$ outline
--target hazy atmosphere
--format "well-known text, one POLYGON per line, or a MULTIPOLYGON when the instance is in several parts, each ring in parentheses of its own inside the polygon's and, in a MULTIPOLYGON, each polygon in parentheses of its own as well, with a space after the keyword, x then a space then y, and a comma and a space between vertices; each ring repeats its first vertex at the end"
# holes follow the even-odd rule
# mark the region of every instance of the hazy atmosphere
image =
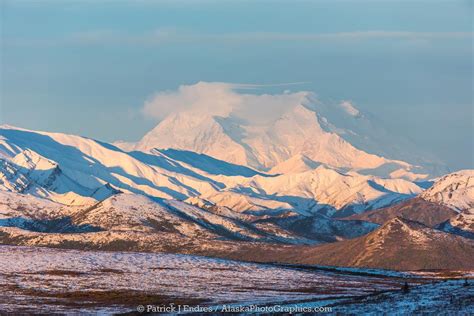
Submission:
POLYGON ((0 315, 101 315, 260 314, 391 315, 474 315, 474 204, 473 1, 401 0, 366 1, 130 0, 0 0, 0 315))
MULTIPOLYGON (((201 82, 215 82, 247 85, 238 93, 293 95, 301 91, 310 91, 320 98, 338 104, 347 100, 361 111, 373 113, 392 133, 412 139, 419 147, 427 149, 445 162, 451 170, 473 167, 473 70, 472 1, 294 1, 290 4, 277 1, 189 1, 66 1, 14 1, 2 0, 1 5, 1 123, 32 129, 78 134, 106 141, 124 140, 136 141, 155 125, 171 107, 186 107, 186 98, 149 108, 158 93, 176 93, 182 85, 191 85, 201 82)), ((274 114, 274 110, 259 110, 258 101, 254 106, 256 115, 274 114)), ((211 90, 205 99, 211 103, 217 91, 211 90)), ((288 97, 276 105, 282 107, 292 98, 288 97)), ((217 102, 210 107, 214 111, 221 111, 217 102)))

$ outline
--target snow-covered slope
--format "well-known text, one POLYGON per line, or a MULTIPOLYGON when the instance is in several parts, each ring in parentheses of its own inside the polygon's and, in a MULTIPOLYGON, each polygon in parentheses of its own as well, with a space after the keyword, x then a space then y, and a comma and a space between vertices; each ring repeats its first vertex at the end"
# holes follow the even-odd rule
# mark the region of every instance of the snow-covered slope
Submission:
POLYGON ((321 164, 315 162, 303 155, 298 154, 278 164, 268 171, 270 172, 268 173, 275 174, 294 173, 298 173, 307 171, 312 170, 316 168, 321 164))
POLYGON ((448 220, 438 225, 437 228, 446 232, 447 232, 463 236, 469 238, 474 239, 474 209, 470 209, 458 214, 454 216, 448 220))
MULTIPOLYGON (((14 192, 0 191, 0 227, 12 227, 24 230, 17 232, 17 236, 31 235, 31 232, 53 233, 90 232, 98 232, 105 231, 110 233, 109 239, 113 242, 113 235, 122 234, 130 234, 133 241, 133 234, 166 234, 168 239, 172 240, 189 238, 200 240, 204 243, 214 240, 235 240, 285 242, 289 243, 314 242, 311 238, 305 238, 287 231, 272 223, 255 225, 251 222, 259 218, 257 217, 236 213, 229 209, 201 208, 178 201, 171 200, 165 201, 155 201, 142 195, 122 193, 110 197, 98 203, 88 206, 66 206, 49 200, 14 192)), ((92 239, 91 243, 100 243, 100 240, 92 239)))
MULTIPOLYGON (((0 159, 0 185, 3 190, 31 194, 65 204, 86 205, 102 200, 120 191, 144 195, 156 198, 184 200, 198 198, 240 212, 255 212, 268 213, 292 210, 304 214, 310 214, 323 209, 332 213, 343 208, 356 212, 386 205, 422 192, 420 188, 412 182, 399 179, 386 179, 358 174, 354 172, 344 173, 322 166, 306 171, 302 169, 277 175, 269 175, 245 166, 230 163, 202 154, 174 149, 125 152, 109 144, 82 137, 57 133, 38 132, 3 126, 0 130, 0 148, 2 148, 0 159)), ((302 157, 307 166, 310 161, 302 157)))
POLYGON ((3 137, 0 141, 0 146, 15 148, 15 150, 6 152, 2 158, 17 168, 16 174, 21 174, 31 181, 44 188, 57 193, 73 192, 82 196, 93 196, 100 193, 100 198, 106 197, 105 189, 113 187, 126 191, 163 198, 186 198, 197 194, 201 190, 213 190, 216 185, 213 181, 180 166, 171 164, 164 158, 154 155, 151 162, 144 162, 130 155, 111 145, 83 137, 56 133, 37 132, 7 127, 2 127, 0 133, 3 137))
POLYGON ((193 113, 173 113, 147 134, 143 138, 135 147, 136 150, 147 151, 154 148, 166 149, 171 148, 188 150, 199 153, 204 153, 208 155, 222 160, 241 165, 249 165, 247 159, 247 154, 243 146, 234 141, 226 132, 217 119, 212 116, 193 113))
MULTIPOLYGON (((259 124, 251 124, 231 113, 221 116, 215 116, 209 113, 181 112, 171 114, 163 120, 140 141, 136 144, 135 149, 147 152, 154 148, 174 148, 204 153, 222 160, 263 170, 269 170, 273 168, 272 172, 301 171, 316 167, 320 163, 339 168, 348 168, 354 170, 374 170, 385 176, 402 177, 409 176, 413 179, 420 178, 425 178, 428 174, 421 174, 416 166, 399 160, 395 160, 370 153, 374 151, 364 151, 354 146, 338 134, 339 130, 329 125, 328 119, 320 114, 311 95, 302 93, 298 101, 285 113, 275 120, 259 124)), ((346 129, 344 133, 350 132, 346 129)))
POLYGON ((384 122, 369 113, 366 113, 358 109, 353 102, 347 100, 339 102, 328 100, 323 101, 313 94, 308 94, 308 100, 305 104, 308 108, 316 112, 321 118, 320 123, 322 128, 327 131, 335 133, 356 147, 366 152, 393 159, 409 162, 410 164, 423 167, 400 168, 398 164, 387 164, 378 170, 367 170, 374 175, 379 175, 377 171, 382 172, 396 178, 401 177, 412 180, 428 177, 428 174, 435 175, 445 174, 448 169, 438 158, 433 155, 422 150, 421 144, 415 144, 408 140, 397 136, 396 131, 387 131, 384 122))
MULTIPOLYGON (((74 182, 67 178, 62 177, 62 170, 56 165, 51 165, 51 169, 40 170, 35 169, 35 165, 29 167, 33 169, 23 167, 5 159, 0 158, 0 190, 22 193, 28 193, 40 197, 46 198, 53 201, 67 205, 88 205, 96 202, 96 198, 107 197, 115 192, 112 188, 108 189, 104 186, 98 189, 97 192, 92 191, 88 192, 82 188, 77 194, 74 190, 75 188, 74 182), (54 188, 55 185, 59 185, 59 187, 54 188)), ((22 155, 18 155, 14 158, 23 157, 22 155)))
POLYGON ((352 219, 363 220, 381 224, 395 217, 400 216, 407 219, 417 221, 431 227, 436 227, 447 232, 458 233, 462 236, 473 232, 474 224, 474 218, 472 214, 474 213, 474 170, 462 170, 439 178, 434 182, 432 186, 415 198, 395 204, 382 209, 378 209, 352 216, 346 219, 352 219))
POLYGON ((45 199, 40 198, 30 195, 0 190, 0 218, 9 218, 22 217, 47 219, 64 216, 65 214, 69 214, 69 210, 77 209, 77 207, 72 207, 61 204, 45 199))
MULTIPOLYGON (((416 195, 422 192, 422 189, 412 182, 400 179, 383 179, 371 176, 364 176, 353 172, 345 174, 319 165, 316 169, 301 173, 290 173, 272 177, 263 177, 258 175, 248 179, 244 179, 229 185, 231 191, 245 194, 251 197, 269 199, 289 203, 297 210, 304 214, 320 212, 333 215, 336 210, 346 210, 345 215, 361 212, 368 209, 379 208, 416 195)), ((221 193, 211 196, 203 196, 218 203, 226 203, 222 199, 216 200, 221 193)), ((238 204, 232 201, 233 204, 238 204)))
MULTIPOLYGON (((195 85, 181 87, 177 94, 184 93, 185 99, 173 99, 177 106, 152 130, 135 145, 134 149, 147 151, 153 148, 177 148, 208 154, 219 159, 253 167, 262 170, 269 170, 286 161, 285 168, 291 168, 292 162, 301 166, 300 157, 304 156, 310 161, 327 164, 333 167, 362 170, 371 174, 414 180, 445 173, 447 169, 439 160, 424 152, 420 148, 384 130, 384 124, 371 115, 361 111, 350 101, 335 102, 331 101, 322 101, 312 92, 302 92, 271 95, 246 94, 235 91, 236 86, 201 82, 195 85), (269 107, 271 111, 262 117, 260 109, 269 107), (210 90, 220 98, 208 98, 210 90)), ((134 145, 130 143, 117 142, 117 145, 129 150, 134 145)), ((171 101, 165 98, 164 103, 171 101)))
POLYGON ((47 199, 39 198, 29 194, 24 194, 13 192, 4 191, 0 190, 0 227, 14 227, 24 229, 28 231, 43 232, 54 232, 58 231, 73 232, 85 232, 94 230, 92 226, 77 226, 75 230, 69 230, 65 227, 71 222, 67 219, 70 215, 79 211, 81 207, 77 206, 67 206, 63 204, 57 203, 47 199))
POLYGON ((212 234, 193 222, 187 221, 170 211, 170 209, 144 196, 135 194, 118 194, 72 215, 72 222, 76 225, 94 225, 99 227, 104 230, 113 231, 165 232, 172 233, 190 237, 200 235, 207 238, 216 237, 216 235, 212 234))
POLYGON ((474 170, 461 170, 441 177, 427 190, 421 194, 421 198, 425 199, 425 200, 445 205, 459 211, 466 210, 474 207, 474 170))

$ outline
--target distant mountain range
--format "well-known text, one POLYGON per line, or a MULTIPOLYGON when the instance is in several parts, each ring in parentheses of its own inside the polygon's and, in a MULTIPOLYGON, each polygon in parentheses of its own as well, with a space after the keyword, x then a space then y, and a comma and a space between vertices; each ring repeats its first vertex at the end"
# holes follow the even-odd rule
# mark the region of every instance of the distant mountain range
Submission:
POLYGON ((434 175, 446 173, 446 167, 440 162, 426 153, 422 153, 417 147, 407 141, 403 141, 389 134, 374 120, 369 119, 370 115, 363 114, 347 101, 336 105, 328 105, 321 102, 311 93, 302 93, 296 103, 277 119, 257 124, 246 120, 231 112, 224 116, 214 115, 207 112, 183 111, 171 114, 165 118, 138 143, 116 143, 126 150, 134 150, 147 151, 154 148, 170 148, 187 150, 208 155, 232 163, 249 166, 261 171, 270 171, 274 173, 284 173, 294 171, 308 171, 321 163, 342 170, 349 170, 386 177, 414 180, 427 178, 429 174, 434 175))
POLYGON ((248 167, 219 160, 209 156, 188 151, 171 149, 153 149, 149 151, 126 152, 112 145, 83 137, 56 133, 37 132, 3 126, 0 130, 0 167, 2 180, 1 187, 5 190, 31 194, 64 204, 85 205, 101 200, 119 191, 144 195, 156 199, 177 199, 200 205, 211 204, 228 207, 235 211, 259 214, 290 211, 305 215, 320 213, 331 216, 336 213, 351 214, 388 205, 418 195, 423 189, 416 182, 398 178, 386 178, 349 171, 345 173, 329 165, 321 165, 307 171, 276 174, 264 173, 248 167))
POLYGON ((7 244, 94 249, 189 253, 257 261, 276 261, 298 263, 379 267, 395 269, 474 268, 473 249, 474 169, 438 176, 443 165, 423 158, 396 154, 398 146, 381 146, 388 136, 382 133, 366 134, 374 127, 363 113, 347 103, 334 110, 305 95, 303 99, 280 118, 265 125, 252 125, 232 115, 221 117, 182 112, 171 114, 137 144, 112 144, 74 135, 34 131, 8 126, 0 127, 0 242, 7 244))
POLYGON ((282 254, 283 260, 303 264, 317 264, 333 266, 371 267, 400 270, 439 269, 457 269, 466 270, 473 269, 474 253, 474 244, 473 240, 433 229, 420 223, 399 217, 395 217, 385 223, 381 227, 366 235, 352 239, 310 248, 304 248, 297 254, 288 255, 282 254))

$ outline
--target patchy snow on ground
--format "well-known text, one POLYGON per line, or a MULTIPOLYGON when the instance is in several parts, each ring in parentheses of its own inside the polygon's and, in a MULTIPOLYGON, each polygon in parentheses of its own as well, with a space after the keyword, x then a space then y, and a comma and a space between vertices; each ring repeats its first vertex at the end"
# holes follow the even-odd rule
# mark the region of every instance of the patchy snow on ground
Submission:
POLYGON ((355 301, 352 303, 346 303, 335 307, 338 312, 362 315, 376 315, 385 314, 396 315, 419 314, 458 315, 473 315, 474 311, 474 284, 473 279, 469 281, 467 287, 464 280, 447 280, 442 282, 430 283, 410 288, 409 292, 405 293, 401 291, 386 293, 368 297, 364 299, 355 301))
MULTIPOLYGON (((332 311, 337 311, 340 304, 347 302, 354 304, 354 299, 392 291, 399 292, 401 284, 407 277, 407 273, 391 273, 377 270, 375 274, 362 269, 332 270, 319 267, 302 267, 267 265, 184 255, 66 250, 30 247, 0 246, 0 313, 98 313, 109 314, 136 310, 137 305, 198 304, 205 306, 218 306, 224 304, 270 306, 276 304, 291 306, 322 306, 335 304, 332 311)), ((427 282, 415 276, 409 281, 413 284, 427 282)), ((420 291, 412 290, 413 295, 420 291)))

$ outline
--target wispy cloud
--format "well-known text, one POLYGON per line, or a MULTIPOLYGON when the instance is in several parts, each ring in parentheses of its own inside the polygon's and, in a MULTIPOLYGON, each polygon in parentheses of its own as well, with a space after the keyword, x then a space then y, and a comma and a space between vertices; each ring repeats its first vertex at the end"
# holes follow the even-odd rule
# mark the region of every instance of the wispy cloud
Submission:
POLYGON ((72 37, 84 42, 95 42, 114 41, 149 44, 155 44, 170 41, 187 42, 198 41, 304 41, 345 40, 343 39, 356 40, 379 39, 407 39, 411 40, 420 39, 456 39, 474 37, 474 32, 412 32, 390 31, 362 31, 348 32, 326 33, 297 33, 263 32, 231 33, 203 33, 167 28, 161 28, 148 33, 138 34, 129 34, 114 32, 106 32, 102 31, 81 33, 76 34, 72 37))
POLYGON ((321 33, 286 33, 264 32, 238 33, 207 35, 209 38, 222 39, 255 40, 274 40, 285 41, 314 40, 312 41, 339 39, 412 39, 444 39, 465 38, 472 37, 474 33, 470 32, 410 32, 388 31, 357 31, 353 32, 321 33))
POLYGON ((388 39, 399 40, 445 40, 466 39, 474 37, 474 32, 417 32, 376 30, 327 33, 296 33, 274 32, 206 33, 192 31, 183 29, 167 28, 160 28, 151 31, 139 33, 130 33, 122 31, 112 30, 91 30, 73 33, 59 38, 50 39, 46 38, 42 39, 6 39, 6 43, 15 45, 62 44, 95 45, 109 45, 113 44, 128 45, 156 45, 175 42, 249 42, 253 41, 257 42, 268 41, 354 41, 388 39))

